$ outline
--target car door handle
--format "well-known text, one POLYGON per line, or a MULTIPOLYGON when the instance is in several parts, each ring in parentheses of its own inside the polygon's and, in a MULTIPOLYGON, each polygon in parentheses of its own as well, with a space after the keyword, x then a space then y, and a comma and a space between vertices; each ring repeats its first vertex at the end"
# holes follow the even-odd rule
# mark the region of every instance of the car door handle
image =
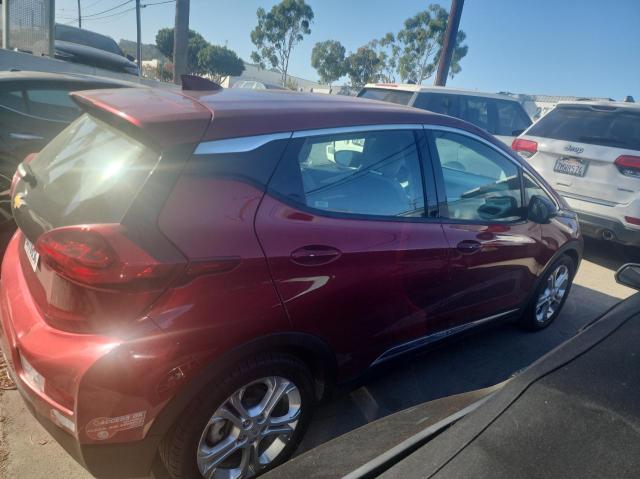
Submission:
POLYGON ((45 139, 41 136, 32 134, 24 133, 19 133, 13 132, 9 134, 10 138, 17 140, 21 140, 25 141, 32 140, 30 141, 41 140, 45 139))
POLYGON ((479 242, 474 240, 465 240, 458 243, 457 248, 459 251, 465 254, 470 254, 479 251, 483 245, 479 242))
POLYGON ((322 245, 308 245, 300 248, 292 252, 290 256, 291 261, 296 264, 306 266, 313 266, 324 265, 336 260, 341 256, 341 251, 334 247, 322 245))

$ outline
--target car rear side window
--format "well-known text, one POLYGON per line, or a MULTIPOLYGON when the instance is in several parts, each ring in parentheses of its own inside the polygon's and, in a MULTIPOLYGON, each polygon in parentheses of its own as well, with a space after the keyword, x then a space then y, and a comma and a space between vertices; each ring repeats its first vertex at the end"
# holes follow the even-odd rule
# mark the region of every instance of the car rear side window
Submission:
POLYGON ((494 134, 506 136, 517 136, 520 134, 531 125, 531 121, 520 104, 514 101, 500 100, 493 100, 496 106, 497 122, 496 130, 494 134))
POLYGON ((70 122, 80 114, 80 110, 76 104, 72 101, 67 90, 42 89, 36 90, 27 90, 29 110, 31 114, 51 120, 64 121, 70 122))
POLYGON ((0 106, 16 111, 24 113, 26 112, 26 105, 24 99, 22 90, 15 90, 13 91, 0 91, 0 106))
POLYGON ((408 105, 414 93, 414 92, 384 89, 366 88, 361 91, 358 95, 358 97, 394 103, 404 105, 408 105))
POLYGON ((640 150, 640 111, 630 111, 626 109, 604 106, 592 107, 586 106, 559 106, 544 116, 527 131, 527 135, 576 142, 629 149, 640 150))
POLYGON ((451 116, 459 117, 458 96, 453 94, 446 94, 425 92, 419 94, 413 106, 422 109, 451 116))
POLYGON ((419 157, 413 131, 409 130, 376 131, 308 137, 294 141, 293 153, 288 153, 275 176, 271 186, 276 192, 300 204, 318 210, 337 213, 389 217, 421 217, 425 215, 423 185, 419 157))
POLYGON ((54 227, 92 222, 119 222, 158 160, 158 154, 119 130, 97 119, 85 114, 71 124, 44 148, 30 164, 37 183, 29 192, 29 205, 33 208, 54 227))
POLYGON ((493 133, 490 122, 489 104, 489 100, 481 97, 461 96, 460 99, 460 118, 473 124, 489 132, 493 133))
POLYGON ((447 207, 444 216, 450 219, 463 220, 474 222, 508 222, 522 219, 522 192, 519 169, 517 165, 490 147, 465 135, 436 131, 433 136, 443 175, 447 207))

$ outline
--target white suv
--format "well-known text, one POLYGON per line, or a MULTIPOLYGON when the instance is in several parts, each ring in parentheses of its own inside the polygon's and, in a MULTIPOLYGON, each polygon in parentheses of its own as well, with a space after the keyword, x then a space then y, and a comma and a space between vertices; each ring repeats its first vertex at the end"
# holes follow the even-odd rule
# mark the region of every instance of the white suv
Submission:
POLYGON ((514 141, 512 147, 538 171, 566 200, 579 215, 584 234, 633 245, 640 246, 640 105, 633 103, 577 101, 560 103, 514 141))
POLYGON ((383 84, 368 84, 359 92, 358 97, 384 101, 411 106, 422 109, 459 118, 469 122, 491 133, 506 144, 510 146, 514 138, 520 134, 531 125, 532 121, 518 100, 508 95, 481 92, 443 87, 428 87, 411 84, 383 84))

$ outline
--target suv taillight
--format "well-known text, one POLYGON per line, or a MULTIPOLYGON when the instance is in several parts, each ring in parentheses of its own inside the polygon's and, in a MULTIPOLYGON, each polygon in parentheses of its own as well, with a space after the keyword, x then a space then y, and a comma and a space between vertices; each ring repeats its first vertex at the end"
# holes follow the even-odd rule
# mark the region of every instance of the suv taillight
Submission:
POLYGON ((534 141, 524 139, 516 138, 512 143, 512 149, 518 153, 525 158, 529 158, 534 155, 537 151, 538 144, 534 141))
POLYGON ((159 262, 127 237, 123 226, 118 224, 76 226, 56 228, 44 234, 37 240, 36 247, 42 261, 63 277, 80 284, 98 288, 132 291, 147 291, 163 289, 185 268, 186 264, 170 264, 159 262))
POLYGON ((626 155, 622 155, 617 158, 614 163, 618 169, 623 175, 628 176, 640 178, 640 156, 626 155))

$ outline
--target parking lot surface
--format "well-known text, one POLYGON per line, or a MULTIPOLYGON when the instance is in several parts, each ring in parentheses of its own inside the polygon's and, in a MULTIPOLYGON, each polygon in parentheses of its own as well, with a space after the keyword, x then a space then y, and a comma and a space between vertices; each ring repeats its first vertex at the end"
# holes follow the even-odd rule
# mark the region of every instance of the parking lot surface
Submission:
MULTIPOLYGON (((587 240, 584 260, 575 279, 575 284, 560 316, 549 328, 537 333, 527 333, 511 325, 499 326, 448 344, 436 349, 409 357, 375 372, 357 384, 338 390, 332 399, 318 409, 305 440, 298 452, 302 452, 373 420, 423 402, 450 395, 481 388, 501 382, 574 335, 583 326, 597 317, 620 300, 633 294, 632 290, 614 283, 614 271, 625 262, 640 261, 640 250, 620 247, 613 244, 587 240)), ((0 477, 12 478, 19 477, 59 479, 73 479, 90 477, 88 473, 75 463, 35 420, 29 414, 16 391, 0 391, 0 477)), ((157 477, 164 477, 163 471, 157 471, 157 477)))

